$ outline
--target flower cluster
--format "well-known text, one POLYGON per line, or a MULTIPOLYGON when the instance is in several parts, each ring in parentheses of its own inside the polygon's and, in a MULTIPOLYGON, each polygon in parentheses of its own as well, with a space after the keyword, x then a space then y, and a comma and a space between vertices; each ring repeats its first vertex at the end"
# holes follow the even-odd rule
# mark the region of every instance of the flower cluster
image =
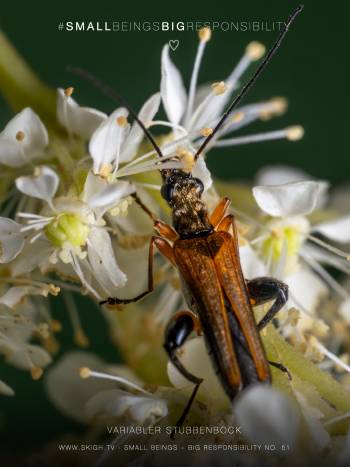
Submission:
MULTIPOLYGON (((167 220, 169 214, 161 198, 159 169, 190 169, 204 184, 203 198, 210 212, 223 194, 233 195, 232 212, 236 217, 242 266, 246 279, 269 275, 288 283, 291 298, 274 323, 264 332, 263 340, 270 359, 283 362, 292 374, 292 381, 274 371, 275 389, 257 386, 246 392, 231 406, 213 370, 205 348, 203 335, 192 336, 178 355, 186 368, 204 379, 189 419, 195 424, 227 424, 233 419, 243 427, 246 440, 268 443, 274 440, 292 445, 298 455, 303 448, 297 435, 300 429, 319 451, 332 445, 328 427, 342 421, 341 434, 350 409, 343 386, 330 378, 330 374, 349 387, 350 368, 347 361, 350 345, 346 332, 350 324, 349 281, 343 278, 350 273, 347 254, 340 249, 340 244, 350 244, 350 214, 329 195, 329 182, 316 180, 302 172, 288 167, 266 168, 258 174, 253 186, 213 182, 202 153, 195 165, 193 155, 205 138, 211 134, 249 66, 264 55, 266 49, 258 42, 250 42, 238 63, 224 81, 198 86, 198 78, 204 50, 211 38, 211 31, 204 27, 199 33, 199 43, 188 90, 184 86, 182 76, 170 57, 168 44, 162 50, 160 91, 148 98, 137 115, 146 128, 163 127, 168 131, 156 138, 163 155, 161 161, 145 139, 143 130, 135 120, 130 124, 128 108, 118 107, 109 115, 92 108, 80 106, 73 98, 73 87, 57 90, 54 122, 38 115, 35 107, 26 107, 14 116, 0 134, 0 162, 3 182, 0 193, 0 349, 9 364, 30 371, 33 378, 38 380, 57 350, 60 322, 53 318, 47 296, 62 295, 74 329, 75 343, 84 348, 90 343, 83 330, 75 301, 78 294, 88 295, 95 302, 114 296, 129 298, 146 290, 148 246, 154 224, 142 204, 156 216, 167 220), (167 121, 155 118, 162 102, 167 121), (337 269, 339 274, 334 277, 329 269, 337 269)), ((161 349, 164 325, 178 309, 186 307, 176 269, 156 258, 156 293, 147 301, 128 307, 127 313, 106 307, 101 310, 109 323, 112 336, 123 353, 126 365, 108 366, 91 353, 76 351, 66 354, 48 373, 46 385, 49 398, 65 415, 83 423, 105 417, 133 424, 164 425, 173 422, 188 398, 191 386, 166 359, 161 349)), ((217 148, 277 139, 298 140, 303 136, 303 127, 295 126, 247 136, 233 136, 235 132, 255 121, 281 115, 288 107, 284 98, 276 98, 239 107, 210 142, 205 153, 217 148)), ((13 389, 0 380, 0 394, 12 395, 13 389)), ((255 309, 257 318, 267 310, 265 305, 255 309)))

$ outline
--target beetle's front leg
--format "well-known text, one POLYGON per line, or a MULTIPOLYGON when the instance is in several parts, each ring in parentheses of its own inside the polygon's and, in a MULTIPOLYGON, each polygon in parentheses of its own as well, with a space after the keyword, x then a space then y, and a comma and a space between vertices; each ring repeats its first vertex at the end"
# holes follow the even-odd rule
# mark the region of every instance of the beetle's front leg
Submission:
MULTIPOLYGON (((172 318, 167 327, 165 333, 165 338, 164 347, 172 363, 176 368, 186 379, 195 384, 195 386, 179 420, 176 422, 175 427, 180 427, 186 419, 186 417, 190 410, 200 385, 204 380, 194 375, 187 370, 177 356, 176 352, 185 342, 189 336, 194 330, 200 333, 200 324, 197 316, 188 311, 180 311, 172 318)), ((175 434, 175 430, 172 431, 171 438, 173 438, 175 434)))
POLYGON ((259 330, 262 330, 274 317, 288 301, 288 285, 274 278, 268 277, 261 277, 251 280, 247 280, 247 285, 250 298, 253 306, 261 305, 275 299, 275 301, 265 315, 257 325, 259 330))

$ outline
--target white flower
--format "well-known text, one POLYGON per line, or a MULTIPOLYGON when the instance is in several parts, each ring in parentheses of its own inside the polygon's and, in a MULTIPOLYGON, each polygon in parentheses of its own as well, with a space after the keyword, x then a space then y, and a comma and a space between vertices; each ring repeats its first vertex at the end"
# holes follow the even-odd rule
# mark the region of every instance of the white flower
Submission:
POLYGON ((30 371, 34 380, 41 377, 44 368, 48 366, 51 362, 51 356, 41 345, 30 343, 34 333, 42 332, 40 326, 41 320, 39 311, 29 302, 26 303, 16 308, 16 312, 7 306, 0 303, 0 351, 5 357, 6 363, 20 369, 30 371))
POLYGON ((233 411, 235 418, 237 424, 242 427, 242 431, 247 439, 253 443, 264 444, 289 445, 292 450, 297 443, 298 430, 299 426, 299 415, 297 410, 289 400, 280 392, 268 386, 261 384, 257 384, 248 388, 238 397, 233 406, 233 411))
MULTIPOLYGON (((127 171, 120 168, 120 164, 124 164, 134 158, 144 137, 143 131, 135 120, 131 126, 127 121, 128 111, 124 108, 117 108, 109 117, 103 121, 92 135, 89 145, 89 151, 93 160, 93 170, 95 174, 99 174, 105 177, 111 176, 114 178, 148 170, 154 170, 158 167, 153 163, 149 169, 149 162, 145 164, 137 165, 138 159, 142 161, 144 157, 137 158, 130 166, 133 168, 127 171)), ((158 92, 149 98, 143 106, 138 114, 138 118, 147 126, 157 112, 160 104, 160 96, 158 92)))
POLYGON ((44 156, 45 149, 48 144, 48 134, 45 127, 36 113, 30 108, 25 108, 11 120, 0 134, 0 163, 12 167, 20 167, 30 163, 33 160, 44 156))
POLYGON ((60 88, 57 91, 57 118, 61 125, 65 127, 69 134, 73 134, 79 136, 84 139, 88 140, 96 129, 101 123, 101 122, 107 118, 106 114, 95 109, 81 106, 71 97, 74 88, 68 88, 64 90, 60 88))
MULTIPOLYGON (((152 123, 172 127, 174 134, 174 142, 164 145, 162 149, 166 153, 179 145, 189 145, 189 149, 193 151, 198 148, 204 137, 208 136, 219 120, 233 93, 239 86, 239 80, 251 63, 261 58, 265 51, 264 46, 256 42, 252 42, 248 45, 242 58, 226 80, 197 88, 198 75, 205 47, 210 38, 210 32, 208 28, 203 28, 199 33, 200 40, 187 95, 180 72, 171 60, 169 54, 169 46, 165 45, 162 52, 161 65, 161 94, 163 103, 169 122, 157 121, 152 123)), ((296 140, 302 138, 303 132, 302 127, 291 127, 281 130, 249 136, 225 139, 221 140, 220 138, 235 130, 239 129, 259 118, 265 119, 283 113, 286 107, 286 101, 281 98, 276 98, 268 102, 247 105, 236 109, 232 116, 213 139, 209 146, 228 146, 282 138, 296 140)))
POLYGON ((50 265, 60 269, 59 263, 70 266, 81 282, 93 296, 99 299, 106 296, 113 296, 116 288, 125 285, 126 277, 117 264, 113 250, 110 235, 107 229, 103 216, 107 210, 118 205, 122 201, 134 190, 131 184, 119 181, 111 184, 89 172, 81 198, 67 197, 56 197, 59 184, 58 174, 48 167, 39 167, 32 176, 17 177, 16 184, 18 189, 26 195, 40 199, 46 203, 40 215, 22 212, 17 214, 20 218, 25 220, 27 224, 20 227, 16 223, 16 229, 27 236, 25 241, 18 242, 16 254, 23 250, 18 260, 13 263, 13 272, 20 273, 28 272, 40 264, 42 269, 47 269, 50 265), (41 251, 38 255, 36 244, 41 251), (19 264, 23 265, 22 271, 19 264))
POLYGON ((6 218, 0 216, 0 263, 8 263, 18 255, 22 249, 24 244, 24 236, 21 232, 21 226, 13 220, 6 218))
POLYGON ((99 417, 120 417, 127 414, 131 422, 135 422, 139 424, 152 424, 158 419, 167 415, 168 411, 167 402, 162 398, 143 389, 141 383, 129 369, 121 365, 107 365, 101 360, 88 352, 71 352, 65 356, 47 373, 46 384, 48 395, 54 404, 65 414, 71 418, 84 423, 99 417), (137 392, 137 393, 115 388, 116 383, 137 392))
POLYGON ((324 203, 327 186, 326 182, 320 182, 304 180, 275 185, 257 186, 253 188, 253 195, 261 210, 273 218, 267 221, 254 243, 261 257, 265 258, 268 272, 286 282, 290 285, 290 291, 291 303, 307 314, 312 314, 320 298, 326 294, 328 286, 340 294, 343 299, 348 297, 347 292, 341 288, 328 272, 322 267, 321 263, 330 264, 343 270, 347 254, 317 238, 314 233, 320 233, 331 241, 345 242, 350 240, 350 234, 347 228, 349 224, 349 216, 322 224, 312 225, 307 216, 324 203))

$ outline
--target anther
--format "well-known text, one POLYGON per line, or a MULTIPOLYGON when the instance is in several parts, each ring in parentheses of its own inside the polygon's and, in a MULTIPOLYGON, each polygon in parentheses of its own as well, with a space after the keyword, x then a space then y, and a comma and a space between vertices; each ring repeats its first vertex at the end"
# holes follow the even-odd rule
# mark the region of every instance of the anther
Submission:
POLYGON ((67 87, 64 91, 64 93, 67 98, 72 96, 72 95, 74 91, 74 87, 70 86, 71 87, 67 87))
POLYGON ((224 81, 219 81, 221 82, 216 82, 211 85, 212 90, 215 95, 220 95, 225 93, 227 89, 227 87, 224 81))
POLYGON ((90 343, 89 340, 84 332, 81 328, 77 328, 74 335, 74 340, 76 344, 80 347, 84 348, 88 347, 90 343))
POLYGON ((40 367, 34 366, 32 366, 30 370, 31 376, 34 381, 35 379, 35 381, 40 379, 43 373, 43 371, 40 367))
POLYGON ((194 156, 190 151, 184 148, 180 148, 177 152, 178 155, 183 165, 183 170, 186 172, 191 172, 193 168, 194 162, 195 161, 194 156))
POLYGON ((80 367, 79 374, 82 379, 86 379, 90 377, 91 376, 91 372, 90 368, 86 367, 82 367, 81 369, 80 367))
POLYGON ((238 123, 243 120, 245 114, 243 114, 245 113, 240 111, 238 112, 237 112, 233 115, 231 119, 232 123, 238 123))
POLYGON ((25 133, 22 131, 18 131, 16 134, 16 140, 20 142, 24 140, 25 136, 25 133))
POLYGON ((208 42, 211 38, 212 32, 210 28, 208 27, 204 27, 199 30, 198 34, 200 41, 204 42, 208 42))
POLYGON ((121 127, 126 127, 128 122, 127 123, 127 118, 124 116, 120 116, 116 118, 116 120, 117 124, 121 127))
POLYGON ((209 136, 213 133, 213 129, 209 127, 205 127, 200 130, 200 134, 204 137, 208 137, 209 136))
POLYGON ((303 137, 304 133, 304 130, 302 126, 296 125, 298 126, 292 126, 286 129, 286 138, 291 141, 295 141, 299 140, 303 137))
POLYGON ((252 42, 247 45, 246 49, 246 53, 249 58, 253 61, 259 60, 265 53, 266 49, 264 45, 259 42, 255 41, 252 42))

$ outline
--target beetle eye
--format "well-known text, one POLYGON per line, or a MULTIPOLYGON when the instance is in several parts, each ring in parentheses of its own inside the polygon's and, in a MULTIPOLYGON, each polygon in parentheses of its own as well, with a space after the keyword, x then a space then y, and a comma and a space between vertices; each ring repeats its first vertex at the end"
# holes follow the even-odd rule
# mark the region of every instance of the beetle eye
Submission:
POLYGON ((169 203, 172 201, 174 190, 174 186, 173 184, 165 183, 161 188, 161 194, 164 199, 169 203))
POLYGON ((193 179, 196 181, 197 189, 199 194, 202 195, 203 191, 204 191, 204 187, 203 182, 198 178, 193 179))

